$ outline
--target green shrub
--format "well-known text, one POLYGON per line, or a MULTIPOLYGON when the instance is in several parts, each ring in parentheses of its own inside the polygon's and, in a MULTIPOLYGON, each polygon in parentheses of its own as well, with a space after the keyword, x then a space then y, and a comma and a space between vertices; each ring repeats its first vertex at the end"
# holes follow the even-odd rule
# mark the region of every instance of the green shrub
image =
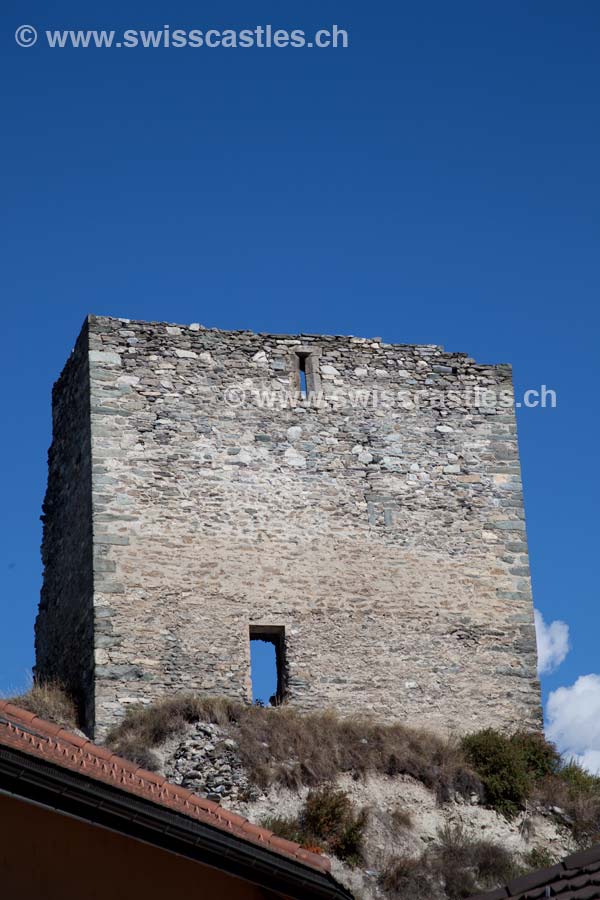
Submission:
POLYGON ((561 763, 561 758, 555 746, 547 740, 541 733, 523 732, 517 732, 510 738, 511 742, 520 752, 530 779, 536 781, 554 774, 559 770, 561 763))
POLYGON ((517 813, 532 794, 534 786, 544 779, 554 776, 560 769, 560 756, 553 744, 549 743, 541 734, 521 732, 508 736, 491 729, 486 729, 462 738, 462 748, 469 762, 483 783, 485 803, 510 819, 517 813))
POLYGON ((570 826, 580 846, 587 846, 600 836, 600 777, 590 774, 574 761, 564 763, 555 747, 540 734, 519 732, 509 737, 491 729, 486 729, 463 738, 461 745, 467 759, 483 783, 485 803, 510 819, 524 806, 526 800, 534 799, 548 806, 562 809, 562 821, 570 826))
POLYGON ((351 865, 357 865, 363 860, 363 841, 367 820, 367 810, 355 811, 349 798, 345 792, 328 786, 309 792, 300 819, 303 828, 306 834, 317 839, 312 843, 323 844, 326 850, 351 865))
POLYGON ((556 860, 555 856, 546 848, 534 848, 524 855, 523 861, 527 871, 547 868, 555 864, 556 860))
POLYGON ((574 793, 593 794, 600 792, 600 777, 589 772, 582 767, 579 763, 574 760, 570 760, 558 770, 559 777, 574 793))
POLYGON ((523 805, 529 794, 532 780, 527 769, 525 755, 521 747, 509 738, 492 729, 486 729, 463 738, 462 747, 469 761, 483 782, 485 794, 485 803, 509 818, 513 817, 523 805))

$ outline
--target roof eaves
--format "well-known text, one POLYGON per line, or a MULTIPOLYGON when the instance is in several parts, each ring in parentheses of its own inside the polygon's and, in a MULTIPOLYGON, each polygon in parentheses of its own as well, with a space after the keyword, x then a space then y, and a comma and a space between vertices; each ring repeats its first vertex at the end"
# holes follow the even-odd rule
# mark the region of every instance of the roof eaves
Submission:
POLYGON ((175 810, 141 796, 134 795, 120 789, 119 785, 90 778, 83 772, 72 771, 62 766, 0 742, 0 791, 24 802, 32 802, 63 815, 93 823, 189 858, 297 900, 347 900, 352 896, 337 883, 327 871, 319 870, 296 857, 282 853, 265 843, 250 841, 233 828, 227 829, 175 810))
POLYGON ((327 858, 306 850, 299 845, 278 837, 268 830, 252 824, 242 817, 205 798, 199 797, 187 789, 169 783, 162 776, 149 772, 95 744, 6 701, 0 701, 0 745, 39 760, 136 797, 141 801, 156 804, 168 811, 250 843, 280 857, 294 859, 301 865, 326 875, 330 872, 330 864, 327 858))

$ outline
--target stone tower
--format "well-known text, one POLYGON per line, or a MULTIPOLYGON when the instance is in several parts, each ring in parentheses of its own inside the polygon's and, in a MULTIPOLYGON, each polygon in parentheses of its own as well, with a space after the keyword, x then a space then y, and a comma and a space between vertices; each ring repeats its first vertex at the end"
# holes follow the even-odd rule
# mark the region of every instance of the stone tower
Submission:
POLYGON ((44 515, 44 583, 36 628, 37 678, 59 678, 78 698, 83 726, 99 735, 132 704, 183 691, 203 691, 251 701, 250 640, 271 640, 277 648, 279 700, 305 710, 325 707, 463 731, 488 725, 540 727, 541 715, 534 627, 510 367, 483 365, 436 346, 390 345, 375 339, 314 335, 267 335, 90 316, 53 391, 53 432, 44 515))

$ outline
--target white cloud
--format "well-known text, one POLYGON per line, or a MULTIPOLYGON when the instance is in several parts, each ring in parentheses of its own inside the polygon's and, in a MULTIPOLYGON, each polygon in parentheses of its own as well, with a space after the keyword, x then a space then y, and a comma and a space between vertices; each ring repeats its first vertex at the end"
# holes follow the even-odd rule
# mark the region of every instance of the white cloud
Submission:
POLYGON ((564 622, 557 620, 547 625, 541 613, 537 608, 534 612, 538 652, 538 671, 539 675, 549 673, 556 669, 564 660, 570 650, 569 637, 569 626, 564 622))
POLYGON ((574 757, 579 764, 593 774, 600 775, 600 750, 588 750, 582 754, 575 754, 574 757))
POLYGON ((586 768, 593 772, 600 772, 600 674, 589 674, 580 677, 570 687, 561 687, 550 693, 546 707, 546 735, 551 741, 555 742, 559 750, 568 757, 574 757, 586 768))

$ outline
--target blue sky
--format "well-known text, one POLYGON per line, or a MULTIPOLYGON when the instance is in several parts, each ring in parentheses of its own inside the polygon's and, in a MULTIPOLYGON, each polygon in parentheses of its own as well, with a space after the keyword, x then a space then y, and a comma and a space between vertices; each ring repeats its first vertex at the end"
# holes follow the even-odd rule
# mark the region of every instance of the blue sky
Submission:
POLYGON ((571 650, 557 670, 544 677, 545 694, 598 671, 598 439, 597 398, 600 195, 600 56, 600 7, 595 2, 442 2, 371 4, 327 2, 286 5, 271 3, 104 3, 94 11, 69 2, 7 2, 2 11, 2 249, 2 408, 0 546, 0 691, 20 687, 32 663, 32 630, 40 582, 40 513, 50 432, 50 390, 87 312, 269 331, 302 331, 380 335, 387 341, 440 343, 485 361, 513 363, 517 391, 546 384, 558 392, 558 409, 518 411, 535 601, 548 623, 561 618, 569 625, 571 650), (273 25, 310 31, 336 23, 350 32, 348 49, 50 49, 40 41, 31 48, 18 48, 13 33, 23 23, 39 28, 159 28, 168 23, 173 28, 273 25))

